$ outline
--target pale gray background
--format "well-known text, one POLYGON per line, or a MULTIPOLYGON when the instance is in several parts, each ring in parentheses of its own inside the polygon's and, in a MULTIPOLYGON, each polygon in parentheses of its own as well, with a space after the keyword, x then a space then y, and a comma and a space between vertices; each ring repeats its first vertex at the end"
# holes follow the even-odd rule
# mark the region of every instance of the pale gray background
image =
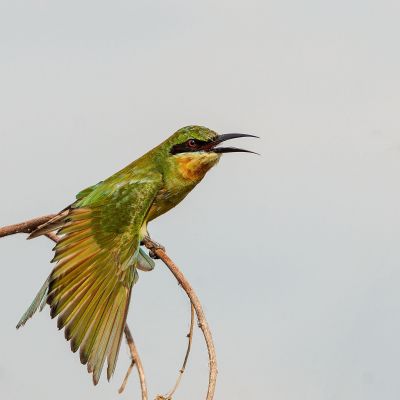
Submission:
MULTIPOLYGON (((400 12, 399 1, 338 0, 154 1, 0 1, 0 43, 1 225, 56 211, 70 203, 79 190, 110 175, 158 143, 181 126, 201 123, 222 133, 242 132, 260 135, 262 140, 242 140, 235 143, 263 153, 261 157, 244 154, 226 155, 203 183, 177 208, 150 226, 153 237, 162 242, 193 284, 203 302, 214 335, 219 357, 218 399, 331 400, 400 399, 400 267, 400 191, 399 52, 400 12)), ((1 337, 0 356, 0 398, 5 399, 113 399, 130 360, 123 346, 116 374, 110 385, 103 378, 97 389, 45 311, 19 332, 13 327, 50 270, 51 244, 46 238, 27 242, 22 235, 0 240, 1 281, 0 286, 1 337)), ((152 395, 167 391, 174 382, 184 353, 189 313, 188 302, 164 266, 159 262, 155 271, 141 277, 135 289, 128 319, 143 358, 152 395)), ((203 399, 207 380, 207 357, 201 334, 196 331, 193 353, 177 399, 203 399)), ((122 400, 139 397, 137 377, 133 374, 122 400)))

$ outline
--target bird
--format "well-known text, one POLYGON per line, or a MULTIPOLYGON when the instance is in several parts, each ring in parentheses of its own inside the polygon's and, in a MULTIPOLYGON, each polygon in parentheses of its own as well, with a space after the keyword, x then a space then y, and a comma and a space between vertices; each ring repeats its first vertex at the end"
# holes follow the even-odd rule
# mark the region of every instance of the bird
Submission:
POLYGON ((46 304, 50 306, 50 316, 57 319, 57 327, 64 330, 66 340, 70 342, 71 351, 79 353, 81 363, 86 365, 95 385, 98 383, 104 366, 107 360, 107 380, 111 379, 115 369, 126 320, 133 286, 138 281, 138 270, 151 271, 155 266, 154 260, 141 248, 142 240, 149 238, 148 223, 171 209, 181 202, 204 177, 209 170, 217 164, 222 154, 238 152, 255 153, 248 150, 232 147, 221 147, 220 144, 230 139, 257 136, 238 133, 219 134, 203 126, 192 125, 181 128, 160 144, 112 176, 76 194, 76 200, 30 234, 29 239, 56 232, 60 239, 53 249, 55 266, 41 288, 30 306, 17 324, 17 329, 24 325, 38 310, 42 311, 46 304))

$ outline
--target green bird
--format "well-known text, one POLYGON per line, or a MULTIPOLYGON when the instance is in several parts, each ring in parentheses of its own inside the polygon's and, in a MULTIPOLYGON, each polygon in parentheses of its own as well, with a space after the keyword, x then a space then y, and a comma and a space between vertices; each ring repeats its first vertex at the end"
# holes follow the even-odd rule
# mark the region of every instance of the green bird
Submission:
POLYGON ((210 129, 199 126, 188 126, 179 130, 162 143, 112 176, 78 193, 75 202, 63 210, 54 218, 34 231, 29 239, 55 231, 61 238, 54 248, 56 265, 32 303, 19 322, 17 328, 21 327, 38 309, 42 310, 47 303, 50 307, 51 318, 58 317, 57 324, 59 329, 65 328, 65 338, 69 341, 73 352, 80 350, 80 360, 93 375, 94 384, 98 383, 104 364, 107 359, 107 379, 111 378, 115 369, 128 311, 132 288, 138 278, 137 269, 147 271, 154 269, 154 261, 140 248, 142 240, 148 236, 147 226, 149 222, 171 209, 181 202, 219 160, 223 153, 251 151, 230 147, 216 147, 228 139, 256 136, 235 133, 219 135, 210 129))

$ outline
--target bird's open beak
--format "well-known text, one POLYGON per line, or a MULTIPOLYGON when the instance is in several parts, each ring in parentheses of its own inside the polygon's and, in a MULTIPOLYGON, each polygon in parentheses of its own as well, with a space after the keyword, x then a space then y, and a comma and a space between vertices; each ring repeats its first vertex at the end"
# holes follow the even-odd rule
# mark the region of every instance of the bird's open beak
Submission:
POLYGON ((231 133, 227 134, 224 134, 220 135, 212 142, 212 146, 209 150, 216 153, 223 153, 242 152, 246 152, 255 154, 259 154, 252 151, 234 147, 215 147, 217 146, 224 141, 236 138, 249 137, 258 138, 257 136, 245 134, 235 133, 231 133))

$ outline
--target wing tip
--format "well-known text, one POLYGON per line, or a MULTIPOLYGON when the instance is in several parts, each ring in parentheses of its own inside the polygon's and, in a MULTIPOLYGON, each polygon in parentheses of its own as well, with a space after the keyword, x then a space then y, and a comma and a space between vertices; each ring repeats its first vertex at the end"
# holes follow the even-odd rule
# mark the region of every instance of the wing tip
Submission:
POLYGON ((99 376, 95 373, 93 373, 92 378, 92 380, 95 387, 99 382, 100 376, 99 376))

